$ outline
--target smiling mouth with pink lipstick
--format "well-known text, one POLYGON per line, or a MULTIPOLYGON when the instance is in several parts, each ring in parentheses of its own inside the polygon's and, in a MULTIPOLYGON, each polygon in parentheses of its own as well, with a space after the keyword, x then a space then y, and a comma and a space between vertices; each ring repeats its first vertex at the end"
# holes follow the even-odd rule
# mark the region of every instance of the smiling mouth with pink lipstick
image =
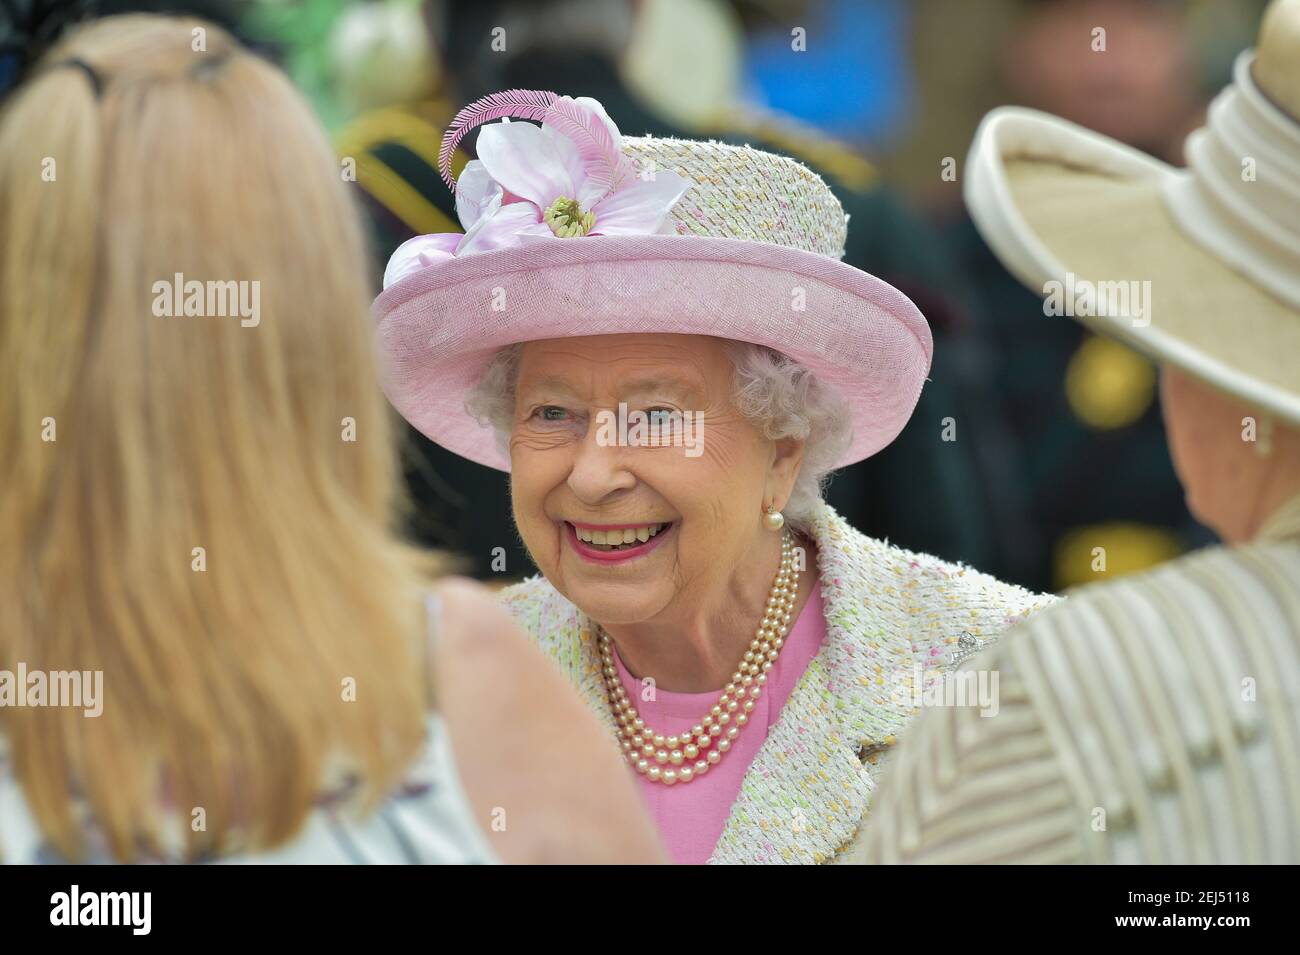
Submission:
POLYGON ((597 524, 564 521, 567 539, 576 553, 584 559, 596 563, 610 563, 628 561, 647 554, 662 544, 663 540, 676 529, 676 522, 663 522, 640 524, 597 524))

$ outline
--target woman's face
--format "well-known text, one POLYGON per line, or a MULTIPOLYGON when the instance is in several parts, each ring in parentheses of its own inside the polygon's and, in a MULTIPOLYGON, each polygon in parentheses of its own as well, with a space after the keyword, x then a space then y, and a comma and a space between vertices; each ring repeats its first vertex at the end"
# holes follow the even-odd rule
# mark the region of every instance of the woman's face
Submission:
POLYGON ((733 372, 725 341, 709 337, 661 334, 625 334, 539 341, 523 345, 517 382, 514 423, 510 441, 513 514, 525 544, 544 575, 563 594, 602 624, 627 624, 672 618, 675 612, 715 603, 735 569, 763 540, 762 508, 772 499, 779 508, 788 495, 797 465, 783 443, 766 440, 731 404, 733 372), (657 441, 652 430, 636 434, 637 411, 659 425, 657 441), (629 424, 625 434, 617 426, 620 403, 625 406, 629 424), (632 543, 610 544, 613 531, 632 543))

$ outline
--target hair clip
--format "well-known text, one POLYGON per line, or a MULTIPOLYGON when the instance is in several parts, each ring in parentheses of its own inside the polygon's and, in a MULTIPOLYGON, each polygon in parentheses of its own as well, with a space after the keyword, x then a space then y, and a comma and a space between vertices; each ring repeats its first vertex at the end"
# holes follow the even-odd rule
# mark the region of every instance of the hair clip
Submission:
POLYGON ((102 93, 104 84, 101 78, 91 65, 78 58, 72 58, 58 62, 54 67, 73 67, 82 70, 90 81, 95 97, 99 98, 102 93))

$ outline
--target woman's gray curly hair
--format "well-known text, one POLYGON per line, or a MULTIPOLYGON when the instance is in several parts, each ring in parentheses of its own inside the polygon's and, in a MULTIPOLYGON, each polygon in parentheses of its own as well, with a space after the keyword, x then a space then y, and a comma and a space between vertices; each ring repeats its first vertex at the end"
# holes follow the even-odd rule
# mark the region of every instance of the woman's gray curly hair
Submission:
MULTIPOLYGON (((804 456, 790 496, 782 512, 788 523, 796 529, 807 531, 837 461, 852 442, 852 422, 847 403, 836 390, 818 379, 813 373, 786 355, 765 346, 729 340, 728 345, 734 369, 733 404, 769 440, 792 438, 805 440, 804 456)), ((522 344, 513 344, 498 351, 465 401, 466 410, 484 425, 493 427, 503 448, 507 445, 515 410, 515 390, 522 344)))

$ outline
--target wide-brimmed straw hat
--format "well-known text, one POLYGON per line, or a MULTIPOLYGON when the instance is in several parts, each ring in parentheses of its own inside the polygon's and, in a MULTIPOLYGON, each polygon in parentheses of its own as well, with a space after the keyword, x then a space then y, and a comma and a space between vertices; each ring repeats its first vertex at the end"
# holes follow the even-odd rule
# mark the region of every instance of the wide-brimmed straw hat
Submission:
POLYGON ((443 172, 450 185, 450 157, 461 137, 473 127, 505 117, 481 128, 476 153, 455 184, 458 213, 467 233, 413 238, 394 253, 372 311, 385 364, 385 390, 393 404, 418 430, 440 445, 481 464, 509 471, 509 460, 493 433, 465 409, 465 399, 499 348, 522 341, 620 333, 669 333, 707 335, 769 346, 801 363, 843 395, 852 411, 853 439, 837 467, 869 457, 894 440, 911 415, 930 366, 932 342, 927 322, 908 298, 886 283, 841 261, 847 227, 842 207, 824 181, 796 161, 747 147, 677 139, 622 136, 597 102, 534 91, 510 91, 482 99, 458 113, 443 143, 443 172), (541 120, 541 127, 508 118, 541 120))
POLYGON ((1235 62, 1234 81, 1212 102, 1205 125, 1186 140, 1187 169, 1173 167, 1116 141, 1050 115, 1022 108, 1001 108, 987 115, 977 133, 965 169, 964 198, 978 229, 1007 268, 1046 299, 1047 314, 1071 314, 1098 331, 1117 336, 1160 362, 1171 364, 1260 409, 1300 424, 1300 0, 1283 0, 1268 7, 1256 49, 1243 52, 1235 62))

